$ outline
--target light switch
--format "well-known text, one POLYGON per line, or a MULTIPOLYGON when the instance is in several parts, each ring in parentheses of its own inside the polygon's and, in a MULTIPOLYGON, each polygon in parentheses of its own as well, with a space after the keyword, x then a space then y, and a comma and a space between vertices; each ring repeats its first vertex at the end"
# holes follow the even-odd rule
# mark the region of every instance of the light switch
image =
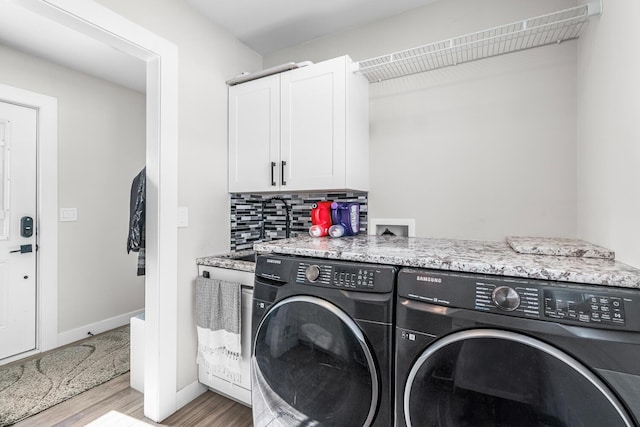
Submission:
POLYGON ((77 208, 60 208, 60 221, 63 222, 77 221, 77 208))
POLYGON ((178 218, 177 222, 177 226, 180 228, 188 227, 189 223, 189 216, 188 207, 178 207, 177 218, 178 218))

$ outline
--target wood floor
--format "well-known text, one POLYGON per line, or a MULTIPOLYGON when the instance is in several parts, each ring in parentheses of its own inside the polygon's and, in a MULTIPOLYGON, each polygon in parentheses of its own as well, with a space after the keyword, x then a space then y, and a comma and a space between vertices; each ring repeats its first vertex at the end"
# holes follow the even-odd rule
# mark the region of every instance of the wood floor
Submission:
POLYGON ((252 417, 250 408, 212 392, 208 391, 159 424, 144 417, 143 408, 143 394, 129 387, 130 375, 127 373, 114 379, 20 422, 14 425, 18 427, 33 426, 43 427, 84 426, 110 411, 114 410, 153 425, 158 426, 201 427, 207 426, 218 427, 247 427, 252 426, 252 417))

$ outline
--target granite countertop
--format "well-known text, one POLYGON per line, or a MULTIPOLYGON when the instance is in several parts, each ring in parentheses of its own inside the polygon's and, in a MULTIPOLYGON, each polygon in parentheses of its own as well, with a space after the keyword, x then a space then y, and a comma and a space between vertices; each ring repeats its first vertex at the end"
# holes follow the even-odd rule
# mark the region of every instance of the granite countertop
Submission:
POLYGON ((504 241, 484 241, 359 235, 354 237, 332 238, 328 237, 314 238, 306 236, 254 244, 254 249, 260 253, 286 254, 340 260, 476 273, 539 279, 640 289, 640 270, 612 259, 577 256, 565 256, 517 253, 504 241))
POLYGON ((250 257, 256 253, 251 250, 246 250, 244 251, 229 252, 223 254, 204 257, 196 259, 196 265, 216 267, 251 272, 255 272, 255 263, 256 262, 237 258, 250 257))
POLYGON ((523 254, 562 256, 594 258, 615 259, 615 254, 612 250, 577 239, 558 238, 522 237, 518 236, 507 236, 506 241, 515 252, 523 254))

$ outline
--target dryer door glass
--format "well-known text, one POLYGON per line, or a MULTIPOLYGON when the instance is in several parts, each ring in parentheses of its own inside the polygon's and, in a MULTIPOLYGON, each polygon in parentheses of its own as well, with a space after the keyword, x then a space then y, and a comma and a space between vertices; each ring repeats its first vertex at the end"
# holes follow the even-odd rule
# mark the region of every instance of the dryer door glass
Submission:
POLYGON ((495 330, 471 330, 455 333, 436 341, 423 352, 411 369, 404 391, 404 412, 407 425, 420 426, 555 426, 633 426, 623 407, 607 386, 585 367, 570 356, 543 342, 520 334, 495 330))
POLYGON ((341 310, 324 300, 306 296, 297 296, 283 300, 270 309, 259 326, 256 335, 252 360, 252 402, 255 425, 323 425, 330 426, 343 425, 368 426, 374 417, 378 401, 379 386, 374 359, 357 324, 341 310))

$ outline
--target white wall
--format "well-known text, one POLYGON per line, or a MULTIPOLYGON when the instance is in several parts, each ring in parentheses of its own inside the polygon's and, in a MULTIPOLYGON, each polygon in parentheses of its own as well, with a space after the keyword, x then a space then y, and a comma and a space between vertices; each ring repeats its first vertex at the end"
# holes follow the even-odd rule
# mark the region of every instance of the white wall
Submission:
POLYGON ((136 256, 126 254, 126 241, 129 216, 129 195, 131 180, 144 164, 145 154, 145 95, 19 52, 0 45, 0 82, 58 98, 58 128, 58 195, 60 207, 76 207, 78 211, 78 222, 59 222, 58 330, 60 334, 142 309, 144 305, 144 280, 136 276, 136 256))
MULTIPOLYGON (((506 235, 576 236, 576 41, 484 60, 371 85, 371 134, 370 138, 371 184, 369 199, 369 218, 415 218, 418 236, 500 240, 506 235)), ((434 3, 417 10, 265 56, 264 67, 290 61, 312 60, 316 62, 347 53, 355 60, 362 60, 574 6, 574 0, 485 0, 448 0, 434 3)))
POLYGON ((593 19, 579 41, 578 58, 578 233, 581 238, 614 249, 618 260, 640 268, 640 147, 640 28, 637 24, 637 19, 640 15, 640 3, 636 0, 604 0, 602 17, 593 19))
POLYGON ((244 71, 261 69, 261 57, 224 31, 216 27, 188 6, 186 2, 171 0, 98 0, 102 5, 146 28, 178 46, 179 52, 179 174, 178 193, 179 205, 189 207, 189 227, 179 229, 178 270, 178 390, 196 381, 196 344, 193 283, 197 274, 195 258, 228 251, 230 242, 229 198, 227 192, 227 88, 224 81, 244 71))

